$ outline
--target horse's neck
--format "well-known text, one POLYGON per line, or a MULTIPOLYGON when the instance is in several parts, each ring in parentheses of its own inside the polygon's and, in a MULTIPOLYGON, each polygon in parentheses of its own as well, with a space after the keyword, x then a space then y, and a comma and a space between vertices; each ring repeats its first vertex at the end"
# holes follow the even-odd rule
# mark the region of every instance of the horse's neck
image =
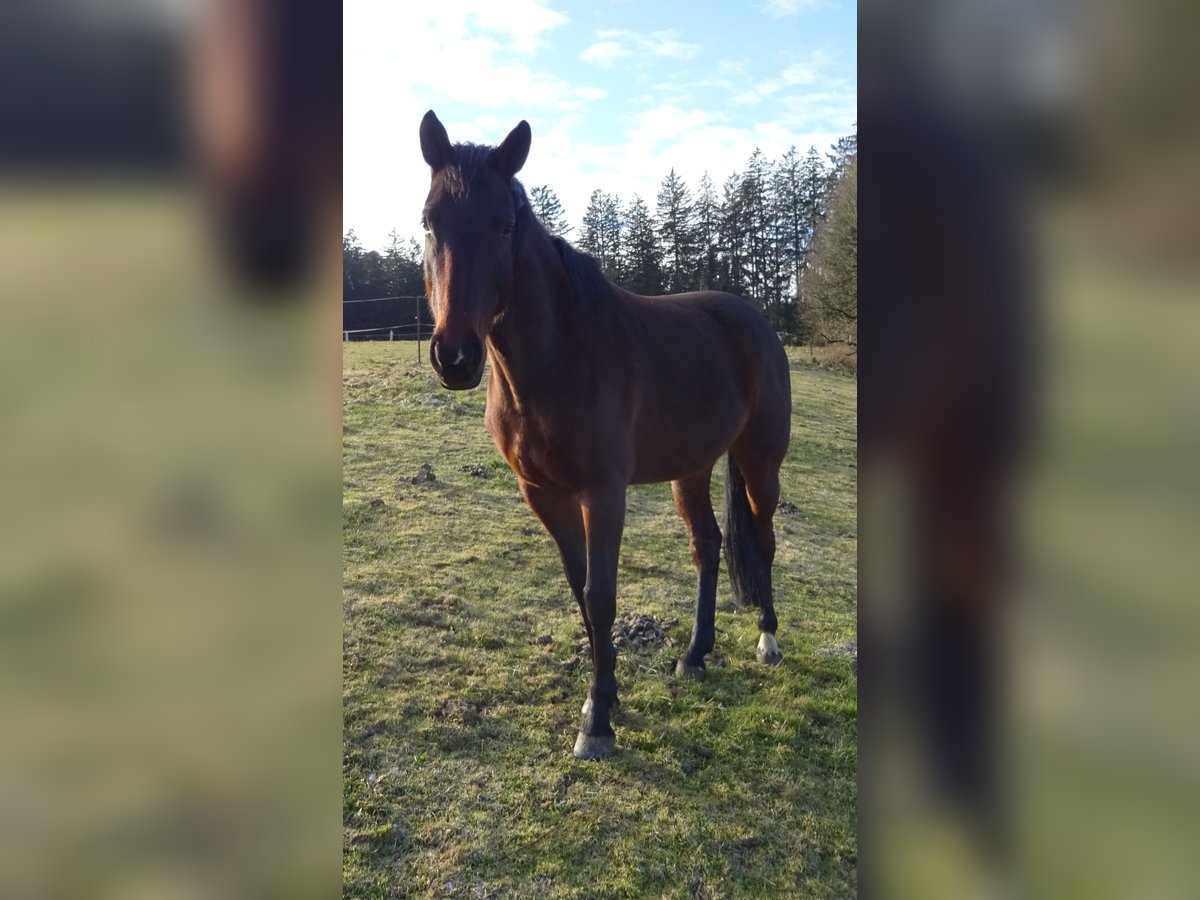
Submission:
POLYGON ((578 324, 569 304, 578 302, 557 250, 546 235, 536 235, 514 269, 514 284, 508 307, 495 330, 492 345, 498 376, 507 382, 511 391, 518 394, 532 394, 569 364, 579 345, 574 329, 578 324))

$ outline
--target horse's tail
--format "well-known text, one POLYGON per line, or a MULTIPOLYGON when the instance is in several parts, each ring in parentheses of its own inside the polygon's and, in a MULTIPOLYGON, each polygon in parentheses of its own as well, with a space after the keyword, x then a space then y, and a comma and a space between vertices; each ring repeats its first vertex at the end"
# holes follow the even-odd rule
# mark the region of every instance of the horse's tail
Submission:
POLYGON ((770 602, 771 596, 770 564, 765 557, 752 516, 744 476, 730 453, 727 457, 725 485, 726 511, 726 526, 724 530, 723 547, 736 605, 760 607, 764 599, 770 602))

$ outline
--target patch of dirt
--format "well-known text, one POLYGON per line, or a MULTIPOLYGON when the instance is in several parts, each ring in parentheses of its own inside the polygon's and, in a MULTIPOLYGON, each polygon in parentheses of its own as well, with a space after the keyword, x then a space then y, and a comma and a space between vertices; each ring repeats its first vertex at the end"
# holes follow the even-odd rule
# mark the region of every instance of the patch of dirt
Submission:
POLYGON ((731 842, 726 849, 726 855, 734 871, 744 871, 749 868, 754 854, 757 849, 763 846, 765 842, 760 837, 749 837, 731 842))
POLYGON ((436 476, 432 469, 431 465, 427 463, 423 463, 420 467, 417 474, 410 479, 410 483, 415 485, 417 484, 432 483, 437 481, 436 476))
POLYGON ((362 743, 366 741, 385 730, 385 723, 381 721, 376 721, 369 724, 360 731, 356 738, 357 742, 362 743))
POLYGON ((815 652, 818 656, 829 658, 846 658, 856 663, 857 661, 857 639, 842 642, 831 647, 817 649, 815 652))
POLYGON ((363 831, 352 829, 343 829, 344 842, 350 846, 374 845, 379 848, 384 849, 398 846, 406 839, 407 835, 404 829, 395 823, 388 823, 383 826, 363 831))
POLYGON ((425 409, 440 409, 448 407, 454 404, 454 400, 450 398, 433 395, 435 396, 424 397, 415 401, 417 405, 425 409))
POLYGON ((433 714, 436 719, 440 721, 458 724, 474 724, 480 721, 483 708, 482 704, 461 698, 451 698, 438 705, 433 714))
POLYGON ((469 474, 477 478, 485 478, 489 477, 489 469, 484 463, 470 465, 464 465, 459 467, 459 471, 469 474))
MULTIPOLYGON (((664 643, 671 647, 674 643, 666 632, 678 623, 678 619, 673 617, 659 620, 656 616, 636 613, 628 613, 614 621, 611 632, 615 648, 631 648, 643 653, 648 652, 652 646, 664 643)), ((575 642, 576 657, 590 657, 590 644, 585 633, 580 632, 575 642)), ((568 662, 562 664, 567 667, 568 662)))
POLYGON ((792 502, 785 500, 781 500, 778 505, 778 510, 781 514, 793 517, 799 518, 803 516, 802 511, 792 502))
POLYGON ((634 613, 628 613, 615 621, 612 630, 613 643, 619 648, 629 644, 641 650, 657 644, 670 642, 666 631, 678 623, 678 618, 669 618, 661 620, 654 616, 634 613))

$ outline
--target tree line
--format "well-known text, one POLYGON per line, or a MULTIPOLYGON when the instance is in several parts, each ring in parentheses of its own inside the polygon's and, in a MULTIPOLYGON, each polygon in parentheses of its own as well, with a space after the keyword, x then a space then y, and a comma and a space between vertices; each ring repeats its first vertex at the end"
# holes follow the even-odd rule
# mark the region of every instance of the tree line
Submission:
MULTIPOLYGON (((794 147, 773 161, 756 148, 741 171, 730 174, 718 188, 706 172, 694 189, 672 169, 662 181, 653 208, 636 193, 628 201, 599 189, 592 192, 577 233, 567 221, 559 196, 548 186, 535 186, 528 192, 533 211, 552 234, 564 236, 596 258, 607 277, 627 289, 644 295, 711 289, 742 295, 756 302, 783 338, 799 343, 841 341, 856 345, 857 281, 857 135, 841 138, 825 155, 812 148, 802 154, 794 147)), ((344 240, 344 295, 346 299, 422 293, 421 249, 416 241, 400 242, 394 231, 386 251, 364 251, 351 230, 344 240)))
POLYGON ((390 234, 388 247, 382 252, 364 249, 352 228, 343 236, 343 300, 361 300, 388 297, 421 297, 424 293, 423 270, 423 249, 414 238, 402 242, 394 229, 390 234))

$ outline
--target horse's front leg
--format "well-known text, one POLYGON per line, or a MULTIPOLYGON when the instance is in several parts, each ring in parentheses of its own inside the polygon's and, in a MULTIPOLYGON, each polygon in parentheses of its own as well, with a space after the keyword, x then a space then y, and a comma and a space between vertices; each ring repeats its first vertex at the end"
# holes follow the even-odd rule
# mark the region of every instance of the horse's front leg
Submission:
POLYGON ((584 590, 584 600, 592 638, 593 679, 574 751, 575 757, 583 759, 600 759, 615 753, 615 737, 610 720, 611 709, 616 702, 615 655, 611 632, 615 618, 617 566, 625 512, 625 485, 621 484, 586 493, 581 499, 587 547, 587 574, 584 590))
POLYGON ((547 490, 520 479, 520 489, 527 503, 552 536, 558 548, 570 589, 580 609, 590 644, 592 632, 584 599, 584 589, 586 577, 586 540, 582 514, 578 499, 571 492, 547 490))

